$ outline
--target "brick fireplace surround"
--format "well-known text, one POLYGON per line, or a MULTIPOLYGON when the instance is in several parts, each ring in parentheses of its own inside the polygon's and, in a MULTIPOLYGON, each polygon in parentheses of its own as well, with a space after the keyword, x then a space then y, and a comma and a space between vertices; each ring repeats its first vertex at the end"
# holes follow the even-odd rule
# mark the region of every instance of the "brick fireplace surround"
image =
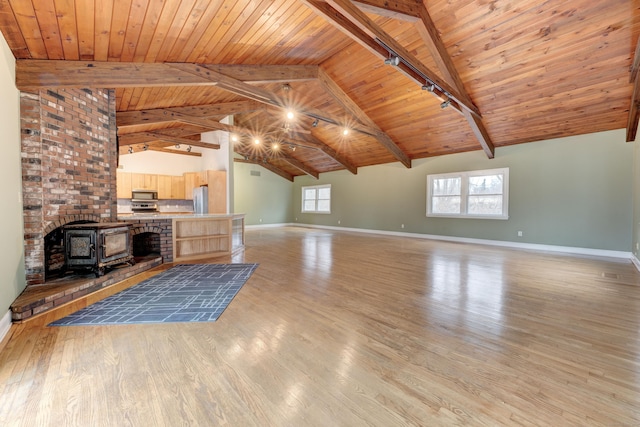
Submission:
MULTIPOLYGON (((26 292, 35 285, 45 285, 45 236, 57 228, 69 223, 81 221, 94 222, 117 222, 116 174, 118 155, 115 115, 115 94, 114 90, 90 89, 68 89, 64 90, 43 90, 37 93, 21 93, 21 117, 25 266, 27 286, 26 292)), ((172 262, 171 233, 171 222, 133 221, 132 234, 157 233, 164 262, 172 262)), ((35 312, 14 315, 14 320, 27 318, 35 312)), ((112 279, 89 285, 101 287, 112 279)))

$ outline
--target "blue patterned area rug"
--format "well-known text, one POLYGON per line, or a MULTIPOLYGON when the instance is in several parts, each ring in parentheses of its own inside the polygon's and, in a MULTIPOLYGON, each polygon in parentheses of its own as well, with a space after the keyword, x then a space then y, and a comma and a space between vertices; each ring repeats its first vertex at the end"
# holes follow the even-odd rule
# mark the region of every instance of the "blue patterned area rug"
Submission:
POLYGON ((219 317, 259 264, 179 264, 132 287, 97 302, 66 317, 50 323, 50 326, 81 325, 103 325, 176 322, 213 322, 219 317))

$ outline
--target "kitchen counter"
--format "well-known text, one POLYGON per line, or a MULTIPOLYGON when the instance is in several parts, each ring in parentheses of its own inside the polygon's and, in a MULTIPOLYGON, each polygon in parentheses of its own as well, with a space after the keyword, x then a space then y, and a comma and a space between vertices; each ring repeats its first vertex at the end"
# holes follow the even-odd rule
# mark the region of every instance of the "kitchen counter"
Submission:
POLYGON ((116 218, 120 221, 135 220, 163 219, 183 218, 237 218, 244 217, 244 214, 195 214, 191 212, 156 212, 152 213, 118 213, 116 218))
POLYGON ((134 223, 134 233, 137 225, 146 232, 159 232, 147 230, 159 227, 166 230, 166 238, 170 240, 171 250, 167 259, 171 258, 175 262, 200 259, 226 255, 230 255, 244 248, 244 222, 245 214, 205 214, 157 212, 151 213, 119 213, 117 217, 118 221, 125 221, 134 223))

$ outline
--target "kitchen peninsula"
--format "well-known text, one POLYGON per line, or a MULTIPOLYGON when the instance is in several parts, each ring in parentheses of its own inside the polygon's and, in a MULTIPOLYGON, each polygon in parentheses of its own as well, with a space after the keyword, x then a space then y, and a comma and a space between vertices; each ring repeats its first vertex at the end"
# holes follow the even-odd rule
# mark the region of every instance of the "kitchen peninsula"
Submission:
POLYGON ((230 255, 244 248, 244 214, 185 214, 163 213, 137 213, 133 214, 118 214, 118 220, 134 223, 134 233, 140 234, 145 233, 158 234, 160 251, 165 262, 179 262, 219 256, 230 255))

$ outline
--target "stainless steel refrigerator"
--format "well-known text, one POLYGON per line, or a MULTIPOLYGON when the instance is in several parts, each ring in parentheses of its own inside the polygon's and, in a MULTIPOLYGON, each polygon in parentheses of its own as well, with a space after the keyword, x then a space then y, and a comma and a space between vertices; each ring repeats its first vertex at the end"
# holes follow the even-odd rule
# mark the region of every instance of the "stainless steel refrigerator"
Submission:
POLYGON ((208 214, 208 186, 201 186, 193 189, 193 194, 194 214, 208 214))

